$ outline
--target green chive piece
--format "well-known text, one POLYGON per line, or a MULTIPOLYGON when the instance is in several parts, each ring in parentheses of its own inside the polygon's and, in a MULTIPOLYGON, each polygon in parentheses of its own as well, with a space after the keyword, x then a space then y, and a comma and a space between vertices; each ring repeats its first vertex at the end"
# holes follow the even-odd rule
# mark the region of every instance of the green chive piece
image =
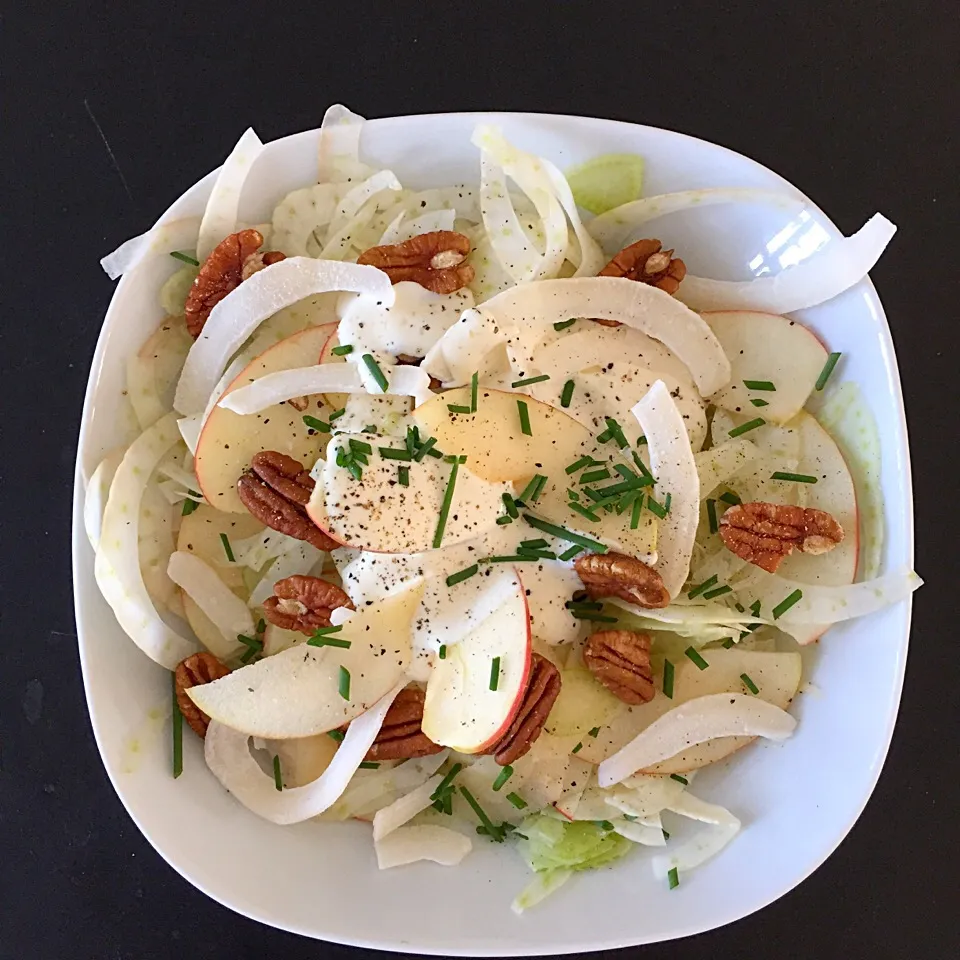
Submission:
POLYGON ((438 655, 439 660, 446 660, 447 648, 446 644, 441 644, 439 648, 438 655))
POLYGON ((624 435, 622 428, 616 419, 609 417, 604 418, 611 436, 616 442, 621 449, 627 448, 629 444, 624 435))
POLYGON ((379 769, 381 763, 377 762, 365 761, 361 761, 359 765, 360 769, 379 769))
POLYGON ((678 774, 671 774, 670 778, 684 785, 689 785, 689 781, 684 777, 678 774))
POLYGON ((757 695, 759 694, 759 689, 752 679, 745 672, 739 676, 744 684, 752 694, 757 695))
POLYGON ((631 514, 630 529, 634 530, 639 528, 641 513, 645 500, 644 495, 641 494, 633 505, 631 514))
MULTIPOLYGON (((195 500, 188 497, 184 499, 181 512, 181 516, 188 516, 194 512, 199 507, 200 503, 198 500, 195 500)), ((192 490, 188 491, 191 495, 200 496, 192 490)))
POLYGON ((773 608, 772 615, 774 620, 776 620, 802 599, 802 589, 796 589, 782 601, 773 608))
POLYGON ((665 840, 669 840, 670 838, 670 834, 666 829, 662 829, 662 832, 665 840))
POLYGON ((449 587, 466 580, 475 575, 480 570, 476 563, 466 568, 450 575, 446 579, 446 585, 449 587))
POLYGON ((398 469, 398 483, 402 486, 409 486, 409 468, 405 466, 400 466, 398 469))
POLYGON ((248 647, 252 648, 256 651, 262 650, 263 646, 263 642, 259 639, 239 634, 237 636, 237 640, 248 647))
POLYGON ((572 379, 565 382, 562 392, 560 400, 562 408, 569 408, 575 387, 575 383, 572 379))
POLYGON ((536 550, 546 549, 549 545, 545 539, 541 538, 522 541, 519 545, 519 549, 536 550))
POLYGON ((818 477, 788 472, 776 471, 771 475, 771 479, 785 481, 790 481, 800 483, 818 483, 818 477))
POLYGON ((435 790, 431 795, 431 799, 438 799, 450 791, 453 781, 463 768, 463 763, 455 763, 437 786, 435 790))
POLYGON ((601 469, 584 472, 579 479, 579 483, 584 484, 605 480, 610 478, 609 470, 602 468, 601 469))
POLYGON ((730 505, 738 505, 742 503, 741 498, 735 493, 727 492, 719 496, 719 500, 720 500, 730 505))
POLYGON ((436 549, 441 546, 445 527, 448 518, 452 503, 459 466, 459 458, 452 465, 433 540, 433 547, 436 549))
POLYGON ((769 381, 751 380, 744 380, 743 383, 746 388, 750 390, 763 391, 776 391, 776 388, 773 382, 769 381))
POLYGON ((559 555, 559 560, 568 561, 574 558, 577 554, 581 552, 583 548, 579 545, 576 544, 559 555))
POLYGON ((590 610, 598 611, 603 609, 603 603, 599 601, 581 601, 571 600, 565 602, 565 606, 567 609, 590 610))
POLYGON ((750 612, 752 616, 756 617, 760 617, 761 606, 761 602, 757 599, 750 607, 750 612))
POLYGON ((502 830, 494 825, 472 794, 466 787, 460 786, 459 788, 461 793, 488 832, 489 837, 496 842, 503 842, 504 838, 502 830))
POLYGON ((172 689, 172 772, 175 779, 181 775, 183 770, 182 737, 183 718, 177 698, 176 675, 171 673, 172 689))
POLYGON ((699 585, 691 589, 688 593, 688 599, 693 599, 713 587, 718 581, 718 575, 713 575, 699 585))
POLYGON ((449 412, 459 414, 471 414, 473 411, 469 405, 462 405, 448 404, 447 407, 449 412))
POLYGON ((529 418, 529 413, 526 401, 518 400, 517 404, 522 434, 528 436, 533 436, 529 418))
POLYGON ((703 599, 708 600, 721 596, 732 591, 731 587, 727 585, 724 585, 708 591, 703 594, 703 599))
POLYGON ((266 621, 263 618, 259 619, 255 629, 256 634, 263 634, 265 630, 266 626, 266 621))
POLYGON ((674 889, 678 887, 680 883, 678 873, 678 867, 673 867, 668 872, 668 881, 669 889, 674 889))
POLYGON ((173 258, 186 264, 194 266, 200 266, 199 260, 181 251, 172 251, 169 255, 173 258))
POLYGON ((700 671, 706 669, 709 665, 708 663, 692 645, 685 650, 685 654, 698 668, 700 671))
POLYGON ((491 563, 512 563, 528 561, 536 561, 542 558, 535 553, 519 553, 512 555, 498 555, 482 558, 479 562, 484 564, 491 563))
POLYGON ((345 736, 344 732, 337 730, 332 730, 327 733, 329 737, 337 742, 342 742, 345 736))
POLYGON ((331 428, 330 424, 315 417, 308 415, 304 415, 302 418, 304 424, 308 427, 322 433, 331 433, 331 428))
POLYGON ((236 562, 229 539, 225 533, 221 533, 220 538, 224 551, 229 562, 233 563, 236 562))
POLYGON ((672 699, 674 692, 674 688, 675 668, 673 663, 669 660, 665 660, 664 664, 662 690, 665 696, 672 699))
POLYGON ((327 646, 344 649, 349 649, 352 645, 352 641, 347 640, 340 638, 314 634, 306 641, 307 645, 318 647, 323 647, 327 646))
POLYGON ((421 462, 428 453, 432 453, 433 448, 437 442, 436 437, 431 437, 421 445, 413 456, 414 461, 421 462))
POLYGON ((577 544, 598 553, 607 553, 607 547, 600 542, 568 530, 564 527, 547 522, 525 512, 524 519, 527 523, 540 531, 571 543, 577 544))
POLYGON ((537 475, 536 479, 537 481, 537 485, 528 497, 528 503, 536 503, 541 495, 548 479, 542 475, 537 475))
POLYGON ((663 519, 667 516, 667 511, 664 505, 661 505, 658 501, 654 499, 652 495, 648 495, 646 499, 646 505, 648 510, 656 515, 659 519, 663 519))
POLYGON ((728 637, 721 642, 721 646, 725 649, 729 649, 733 647, 735 642, 732 637, 728 637))
POLYGON ((273 762, 273 770, 275 786, 278 792, 283 790, 283 784, 281 772, 280 759, 278 755, 274 755, 273 762))
POLYGON ((766 421, 762 418, 758 417, 732 429, 727 433, 731 438, 739 436, 752 430, 765 425, 766 421))
POLYGON ((600 727, 595 727, 588 730, 588 735, 594 738, 598 736, 600 731, 600 727))
POLYGON ((708 498, 706 501, 706 508, 710 534, 717 534, 719 527, 716 508, 716 500, 708 498))
POLYGON ((614 825, 608 820, 599 820, 593 822, 601 829, 606 831, 610 831, 614 830, 614 825))
POLYGON ((669 513, 671 508, 672 500, 672 495, 669 491, 666 495, 663 506, 665 513, 669 513))
POLYGON ((584 455, 574 462, 565 468, 565 473, 570 475, 587 466, 593 465, 595 462, 591 457, 584 455))
POLYGON ((355 454, 360 453, 369 455, 372 454, 372 447, 369 443, 351 438, 349 441, 350 450, 355 454))
POLYGON ((583 620, 606 623, 615 623, 619 622, 617 617, 600 614, 584 610, 572 610, 571 613, 575 619, 583 620))
POLYGON ((517 388, 542 382, 548 381, 551 377, 546 374, 523 379, 511 383, 511 388, 517 388))
POLYGON ((570 327, 576 322, 576 318, 572 318, 565 321, 556 322, 553 324, 555 331, 561 331, 570 327))
POLYGON ((498 525, 507 525, 513 522, 513 518, 507 515, 497 518, 496 523, 498 525))
POLYGON ((489 684, 489 689, 495 692, 498 688, 501 669, 501 658, 497 656, 492 659, 491 666, 489 684))
POLYGON ((750 398, 750 403, 756 407, 764 407, 770 404, 767 401, 761 398, 750 398))
POLYGON ((834 370, 838 362, 842 355, 840 352, 831 352, 815 384, 815 390, 822 391, 834 370))
POLYGON ((339 356, 345 356, 350 354, 354 349, 352 345, 347 344, 338 346, 332 349, 332 354, 339 356))
POLYGON ((600 522, 600 518, 589 509, 576 502, 569 502, 567 505, 570 509, 581 515, 592 522, 600 522))
POLYGON ((385 393, 388 389, 389 383, 379 365, 372 355, 368 353, 362 355, 362 360, 375 381, 380 388, 381 392, 385 393))
POLYGON ((313 636, 320 637, 324 637, 341 632, 343 629, 343 624, 341 624, 318 628, 314 633, 313 636))
POLYGON ((547 479, 544 475, 539 474, 535 474, 525 487, 517 499, 523 503, 533 502, 540 493, 547 479))
POLYGON ((341 665, 339 668, 338 687, 338 692, 342 699, 346 700, 350 700, 350 671, 341 665))
POLYGON ((641 435, 637 441, 637 446, 647 445, 648 441, 645 435, 641 435))
POLYGON ((656 482, 652 474, 647 466, 639 455, 635 451, 631 451, 631 456, 636 466, 645 477, 649 478, 651 482, 655 483, 656 482))
POLYGON ((330 414, 329 418, 331 423, 345 414, 346 411, 345 408, 341 408, 330 414))
POLYGON ((513 767, 509 765, 505 765, 502 769, 493 783, 492 787, 493 791, 498 792, 504 785, 513 773, 514 772, 513 767))
POLYGON ((572 754, 576 754, 577 753, 581 750, 583 745, 582 742, 578 742, 573 748, 571 752, 572 754))
POLYGON ((382 458, 387 459, 405 461, 412 461, 412 455, 404 448, 398 448, 378 447, 378 452, 382 458))

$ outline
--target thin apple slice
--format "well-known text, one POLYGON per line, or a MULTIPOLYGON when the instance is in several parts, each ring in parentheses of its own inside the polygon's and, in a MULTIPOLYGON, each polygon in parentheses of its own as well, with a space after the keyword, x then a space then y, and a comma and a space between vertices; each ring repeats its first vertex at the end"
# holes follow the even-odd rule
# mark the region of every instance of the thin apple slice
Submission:
POLYGON ((520 707, 529 676, 531 660, 531 639, 528 609, 524 589, 519 577, 514 575, 513 591, 509 597, 498 609, 454 646, 447 649, 445 659, 437 659, 427 685, 422 726, 423 732, 434 742, 464 753, 479 753, 496 742, 505 733, 520 707))
MULTIPOLYGON (((585 738, 579 757, 597 764, 615 753, 666 712, 689 700, 717 693, 743 693, 749 691, 741 677, 746 674, 759 689, 758 698, 785 710, 799 687, 802 667, 800 654, 791 652, 777 653, 742 651, 735 648, 704 650, 702 656, 709 666, 702 670, 689 660, 675 664, 673 697, 668 699, 659 688, 654 699, 644 704, 629 707, 600 729, 597 738, 585 738)), ((663 774, 683 773, 723 759, 750 742, 751 737, 725 737, 699 744, 639 772, 663 774)))
MULTIPOLYGON (((275 450, 289 455, 309 467, 319 456, 327 436, 306 425, 303 419, 304 412, 324 421, 329 411, 312 397, 309 409, 301 412, 289 403, 276 404, 256 414, 242 416, 219 405, 213 408, 204 425, 197 444, 195 465, 198 481, 205 498, 215 509, 233 513, 247 513, 236 491, 237 480, 250 463, 253 455, 264 450, 275 450)), ((250 362, 226 389, 224 396, 269 374, 318 363, 323 348, 335 325, 309 328, 284 339, 250 362)))
POLYGON ((339 646, 299 645, 235 671, 220 680, 189 689, 192 700, 206 715, 240 732, 269 739, 305 737, 335 729, 365 712, 400 680, 410 662, 410 625, 423 588, 419 584, 364 608, 348 619, 332 637, 339 646))
POLYGON ((330 441, 322 476, 306 508, 314 523, 342 545, 382 553, 416 553, 473 539, 493 527, 503 511, 503 493, 509 489, 503 484, 494 483, 473 474, 467 465, 425 455, 421 461, 391 459, 380 452, 389 448, 401 453, 406 451, 402 444, 372 434, 336 434, 330 441), (353 457, 357 451, 369 462, 361 465, 359 478, 336 460, 353 457), (400 470, 406 470, 407 484, 399 482, 400 470), (449 491, 453 499, 445 501, 449 491))
POLYGON ((812 332, 798 322, 782 316, 752 311, 718 311, 702 313, 703 317, 715 334, 731 363, 731 381, 711 398, 715 405, 744 414, 760 414, 769 422, 784 423, 796 415, 805 404, 828 357, 827 350, 812 332), (776 390, 750 389, 745 382, 772 382, 776 390), (750 402, 754 399, 764 401, 758 409, 750 402))

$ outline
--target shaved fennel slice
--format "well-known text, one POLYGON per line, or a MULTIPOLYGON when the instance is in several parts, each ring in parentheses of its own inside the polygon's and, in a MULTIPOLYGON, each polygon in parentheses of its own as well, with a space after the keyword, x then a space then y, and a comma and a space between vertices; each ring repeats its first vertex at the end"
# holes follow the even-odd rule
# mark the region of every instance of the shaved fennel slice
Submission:
POLYGON ((443 382, 444 387, 461 386, 469 382, 474 372, 478 372, 480 381, 484 384, 509 368, 505 347, 507 332, 495 315, 473 308, 463 312, 459 321, 453 324, 436 342, 429 350, 420 368, 443 382))
POLYGON ((177 389, 174 404, 176 410, 188 416, 202 411, 230 358, 263 321, 283 308, 315 294, 337 291, 371 294, 389 306, 393 304, 394 294, 389 277, 375 267, 322 261, 293 256, 256 273, 230 293, 214 307, 201 334, 188 353, 177 389))
POLYGON ((245 646, 236 639, 238 635, 254 636, 254 622, 246 603, 226 586, 214 569, 196 555, 178 550, 171 554, 167 567, 167 572, 171 580, 184 590, 221 633, 224 642, 210 652, 222 659, 229 659, 242 652, 245 646))
POLYGON ((682 872, 691 870, 705 862, 725 847, 739 832, 741 824, 738 818, 721 806, 708 803, 688 793, 684 793, 678 802, 669 809, 677 814, 714 825, 715 829, 701 832, 664 855, 654 857, 651 864, 655 875, 664 880, 672 868, 682 872))
POLYGON ((355 218, 368 201, 387 191, 400 192, 403 186, 391 170, 382 170, 375 173, 348 191, 339 203, 328 228, 325 240, 325 246, 329 246, 330 242, 343 228, 347 223, 355 218))
POLYGON ((101 591, 125 632, 152 660, 173 671, 178 663, 196 651, 196 643, 173 630, 161 619, 146 589, 139 565, 139 518, 140 506, 149 478, 166 453, 179 439, 175 415, 171 414, 158 421, 131 444, 118 468, 112 484, 103 517, 100 541, 95 562, 95 576, 101 591))
POLYGON ((809 204, 803 197, 750 188, 714 188, 683 191, 652 196, 632 201, 610 210, 592 219, 588 225, 588 230, 608 254, 614 255, 639 236, 637 232, 642 225, 651 220, 686 209, 732 203, 752 203, 779 207, 796 212, 809 204))
POLYGON ((172 316, 166 318, 140 349, 129 357, 127 363, 127 393, 141 429, 145 429, 172 410, 173 390, 193 340, 181 318, 172 316))
POLYGON ((166 254, 181 250, 193 250, 196 246, 201 218, 191 217, 156 225, 148 232, 129 239, 109 255, 101 259, 101 265, 110 279, 115 279, 130 271, 150 254, 166 254))
POLYGON ((565 884, 573 875, 573 871, 569 869, 554 869, 537 873, 533 880, 518 894, 511 904, 511 910, 518 915, 540 903, 565 884))
POLYGON ((240 138, 220 169, 210 195, 201 221, 197 243, 197 258, 202 264, 221 241, 237 230, 237 216, 242 188, 252 166, 263 149, 263 144, 253 130, 248 128, 240 138))
POLYGON ((598 781, 601 787, 611 786, 628 778, 636 771, 671 757, 697 744, 727 736, 759 736, 781 741, 792 735, 797 720, 781 709, 750 695, 723 693, 699 697, 682 704, 665 713, 620 750, 599 764, 597 771, 598 781))
POLYGON ((387 711, 398 693, 406 684, 405 678, 370 709, 352 721, 343 740, 329 765, 320 777, 306 785, 278 792, 273 777, 265 773, 250 752, 248 735, 232 729, 212 720, 205 739, 204 752, 207 765, 222 785, 242 804, 253 812, 271 822, 283 825, 301 822, 324 812, 341 796, 376 737, 387 711))
POLYGON ((271 248, 279 250, 289 256, 310 256, 318 254, 323 244, 316 237, 324 235, 346 190, 346 186, 338 183, 320 183, 307 188, 291 192, 280 201, 274 210, 272 220, 271 248))
POLYGON ((731 371, 729 361, 712 331, 702 318, 662 290, 623 278, 602 277, 549 280, 517 286, 489 300, 478 309, 500 321, 503 340, 508 336, 502 325, 548 328, 571 317, 591 317, 617 320, 662 342, 689 370, 702 396, 708 396, 730 381, 731 371))
POLYGON ((678 801, 685 788, 682 783, 664 775, 639 775, 627 777, 623 782, 603 791, 607 804, 623 814, 642 820, 655 817, 678 801))
POLYGON ((723 281, 687 276, 678 293, 679 298, 696 310, 749 310, 785 314, 823 303, 839 295, 866 277, 896 232, 896 226, 880 213, 871 217, 863 227, 850 237, 830 241, 824 248, 802 262, 790 267, 771 277, 761 277, 747 281, 723 281))
POLYGON ((607 258, 582 221, 572 192, 566 178, 554 164, 544 158, 541 162, 574 232, 579 249, 578 253, 571 257, 569 250, 567 258, 577 266, 574 276, 596 276, 605 265, 607 258))
POLYGON ((371 169, 359 161, 359 141, 365 119, 340 104, 334 104, 326 110, 321 124, 318 152, 318 183, 355 181, 367 177, 371 169))
POLYGON ((94 470, 87 483, 84 498, 83 514, 84 528, 90 543, 94 550, 98 548, 104 513, 113 480, 127 448, 120 447, 106 455, 94 470))
POLYGON ((700 489, 696 463, 682 415, 662 380, 658 380, 632 410, 647 440, 651 470, 657 479, 657 494, 662 505, 668 492, 671 496, 671 505, 666 517, 660 521, 657 546, 658 558, 656 566, 671 597, 676 597, 681 590, 689 572, 690 562, 698 525, 700 489))
POLYGON ((373 838, 375 842, 380 840, 412 819, 420 812, 428 808, 433 802, 432 795, 443 778, 436 775, 376 813, 373 820, 373 838))
POLYGON ((422 234, 437 231, 454 231, 456 213, 453 209, 430 212, 404 222, 405 212, 394 221, 381 238, 380 244, 393 244, 400 243, 422 234))
POLYGON ((472 849, 472 841, 463 834, 445 827, 434 825, 418 825, 398 828, 384 838, 374 841, 379 870, 383 870, 423 860, 428 860, 444 866, 458 865, 472 849))
POLYGON ((757 459, 760 453, 756 445, 745 437, 737 437, 723 442, 709 449, 695 454, 695 459, 699 482, 701 500, 707 496, 721 484, 730 480, 741 468, 757 459))
MULTIPOLYGON (((272 373, 230 393, 219 401, 219 405, 241 415, 253 414, 292 398, 320 393, 365 393, 360 373, 355 364, 320 364, 272 373)), ((431 377, 417 366, 396 366, 384 371, 390 381, 385 395, 414 397, 417 403, 423 403, 432 396, 429 386, 431 377)))
POLYGON ((614 820, 614 829, 620 835, 633 842, 647 846, 657 846, 661 847, 666 845, 666 840, 661 826, 655 826, 627 820, 614 820))

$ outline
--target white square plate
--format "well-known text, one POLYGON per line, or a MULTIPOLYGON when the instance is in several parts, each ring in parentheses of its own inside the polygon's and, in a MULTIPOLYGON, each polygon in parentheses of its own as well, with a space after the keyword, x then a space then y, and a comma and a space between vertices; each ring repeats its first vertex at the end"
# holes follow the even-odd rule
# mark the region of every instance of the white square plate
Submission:
MULTIPOLYGON (((107 771, 128 812, 159 853, 189 881, 227 907, 268 924, 312 937, 391 950, 452 955, 550 954, 622 947, 699 933, 743 917, 786 893, 824 861, 854 824, 875 785, 892 735, 905 667, 910 615, 909 601, 831 630, 805 664, 816 691, 800 696, 793 709, 800 721, 796 736, 782 744, 755 745, 698 777, 697 793, 736 812, 745 827, 733 844, 671 891, 655 879, 642 849, 614 866, 577 877, 547 902, 519 918, 509 904, 530 875, 512 852, 481 843, 457 870, 424 863, 378 873, 367 824, 274 826, 253 816, 232 799, 206 770, 199 739, 185 736, 185 773, 175 782, 169 774, 170 675, 145 657, 122 632, 93 580, 93 556, 81 524, 82 482, 104 453, 123 440, 125 363, 162 318, 156 290, 177 265, 170 257, 154 257, 123 278, 110 304, 92 366, 81 429, 74 516, 74 578, 80 653, 93 727, 107 771)), ((646 157, 645 195, 701 187, 740 186, 797 192, 786 181, 758 164, 721 147, 675 133, 617 122, 562 116, 448 114, 372 120, 364 129, 360 153, 368 162, 393 169, 406 187, 420 188, 478 181, 478 154, 468 138, 477 121, 498 123, 518 146, 551 158, 562 169, 607 152, 634 152, 646 157)), ((842 378, 858 382, 878 421, 882 443, 882 491, 888 511, 882 570, 913 564, 913 536, 909 454, 898 373, 887 322, 873 286, 866 280, 840 297, 799 315, 834 350, 844 351, 842 378)), ((840 234, 814 206, 793 219, 782 209, 737 205, 694 210, 653 222, 647 233, 680 250, 692 273, 728 280, 776 271, 840 234)), ((245 186, 242 220, 261 222, 285 193, 314 181, 318 132, 313 130, 268 144, 245 186)), ((189 189, 160 220, 201 214, 214 174, 189 189)), ((863 197, 865 220, 877 198, 863 197)))

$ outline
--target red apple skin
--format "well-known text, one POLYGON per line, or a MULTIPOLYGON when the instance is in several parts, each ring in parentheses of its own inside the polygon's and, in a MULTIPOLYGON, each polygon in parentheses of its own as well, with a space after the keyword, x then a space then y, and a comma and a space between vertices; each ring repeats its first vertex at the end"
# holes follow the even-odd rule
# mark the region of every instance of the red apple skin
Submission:
POLYGON ((562 815, 566 819, 570 822, 574 822, 574 817, 568 813, 558 805, 558 803, 551 804, 556 811, 562 815))

